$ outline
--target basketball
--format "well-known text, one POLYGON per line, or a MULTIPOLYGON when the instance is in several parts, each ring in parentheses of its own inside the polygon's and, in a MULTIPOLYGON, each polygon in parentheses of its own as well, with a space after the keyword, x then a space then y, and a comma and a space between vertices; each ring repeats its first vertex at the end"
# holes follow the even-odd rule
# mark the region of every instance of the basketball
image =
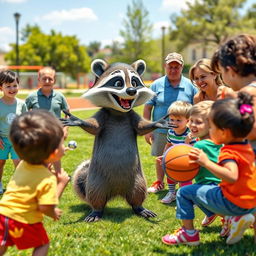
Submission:
POLYGON ((167 176, 171 179, 176 182, 186 182, 192 180, 197 174, 199 170, 199 164, 195 163, 190 163, 189 161, 191 160, 188 154, 190 154, 189 153, 193 147, 191 145, 185 144, 181 143, 183 144, 178 144, 171 147, 164 153, 162 161, 162 166, 167 176))

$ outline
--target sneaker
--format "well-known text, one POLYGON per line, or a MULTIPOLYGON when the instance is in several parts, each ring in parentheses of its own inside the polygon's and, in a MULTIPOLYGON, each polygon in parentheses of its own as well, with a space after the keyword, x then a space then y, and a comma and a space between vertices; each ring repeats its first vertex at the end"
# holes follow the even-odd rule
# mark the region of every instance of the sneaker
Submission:
POLYGON ((223 237, 228 236, 230 231, 230 228, 231 216, 225 216, 225 217, 221 219, 222 225, 222 231, 221 229, 220 236, 223 237))
POLYGON ((175 193, 169 192, 165 195, 165 197, 161 199, 161 202, 165 204, 168 204, 176 200, 176 196, 175 193))
POLYGON ((248 214, 241 216, 237 216, 231 217, 230 224, 230 232, 228 237, 226 241, 227 244, 233 244, 239 241, 242 237, 246 229, 250 227, 254 222, 255 218, 252 214, 248 214))
POLYGON ((163 183, 160 181, 155 181, 147 190, 148 193, 158 193, 156 192, 160 191, 164 189, 164 183, 163 183))
POLYGON ((170 235, 168 234, 163 237, 162 238, 162 242, 168 245, 176 245, 180 244, 195 245, 199 245, 200 241, 199 237, 199 233, 197 230, 194 235, 191 236, 187 234, 184 227, 182 227, 174 232, 174 233, 170 235))
POLYGON ((214 220, 219 216, 217 215, 213 215, 209 217, 205 216, 202 222, 201 223, 202 226, 205 227, 209 225, 214 222, 214 220))

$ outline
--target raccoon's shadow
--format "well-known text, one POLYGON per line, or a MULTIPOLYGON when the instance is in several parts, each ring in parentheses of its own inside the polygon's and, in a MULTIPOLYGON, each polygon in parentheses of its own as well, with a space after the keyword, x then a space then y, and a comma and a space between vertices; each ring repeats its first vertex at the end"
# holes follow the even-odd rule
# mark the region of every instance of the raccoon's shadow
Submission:
MULTIPOLYGON (((104 214, 102 218, 102 220, 110 221, 116 223, 121 223, 123 222, 127 219, 133 217, 131 216, 136 216, 132 209, 131 207, 126 207, 128 208, 122 207, 106 207, 104 210, 104 214)), ((84 222, 85 217, 92 211, 90 206, 85 204, 81 204, 77 205, 74 205, 69 207, 71 212, 78 212, 85 213, 87 214, 83 215, 78 219, 74 221, 66 222, 65 221, 64 225, 74 224, 75 223, 84 222)), ((144 220, 149 221, 153 223, 158 221, 151 219, 145 219, 139 216, 137 216, 144 220)))

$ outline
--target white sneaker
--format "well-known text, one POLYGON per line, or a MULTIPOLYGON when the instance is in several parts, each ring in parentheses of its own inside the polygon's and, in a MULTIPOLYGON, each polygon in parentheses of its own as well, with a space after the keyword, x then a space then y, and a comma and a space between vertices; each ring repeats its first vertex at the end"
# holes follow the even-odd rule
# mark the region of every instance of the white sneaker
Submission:
POLYGON ((3 194, 3 189, 2 182, 0 182, 0 194, 3 194))
POLYGON ((172 193, 173 192, 168 192, 162 200, 161 198, 161 202, 165 204, 168 204, 176 200, 176 194, 172 193))
POLYGON ((252 214, 246 214, 242 216, 235 216, 231 218, 230 223, 230 232, 228 237, 226 241, 227 244, 233 244, 241 240, 242 237, 246 229, 250 227, 254 222, 255 218, 252 214))

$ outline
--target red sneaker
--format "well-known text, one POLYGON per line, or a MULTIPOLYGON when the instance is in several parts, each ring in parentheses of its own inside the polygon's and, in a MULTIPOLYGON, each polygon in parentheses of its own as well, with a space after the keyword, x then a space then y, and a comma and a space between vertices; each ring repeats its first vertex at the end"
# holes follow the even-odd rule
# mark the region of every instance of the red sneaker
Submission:
POLYGON ((222 231, 221 229, 220 236, 223 237, 228 236, 230 231, 230 228, 231 216, 225 216, 225 217, 221 219, 222 225, 222 231))
POLYGON ((160 181, 155 181, 147 190, 148 193, 158 193, 156 192, 160 191, 164 189, 164 183, 160 181))
POLYGON ((209 225, 214 222, 214 220, 219 216, 217 215, 213 215, 209 217, 205 216, 201 224, 204 228, 205 227, 209 225))
POLYGON ((195 245, 199 245, 200 242, 199 233, 197 230, 194 235, 191 236, 187 234, 184 227, 182 227, 174 232, 174 233, 170 235, 168 234, 163 237, 162 238, 162 242, 168 245, 176 245, 180 244, 195 245))

